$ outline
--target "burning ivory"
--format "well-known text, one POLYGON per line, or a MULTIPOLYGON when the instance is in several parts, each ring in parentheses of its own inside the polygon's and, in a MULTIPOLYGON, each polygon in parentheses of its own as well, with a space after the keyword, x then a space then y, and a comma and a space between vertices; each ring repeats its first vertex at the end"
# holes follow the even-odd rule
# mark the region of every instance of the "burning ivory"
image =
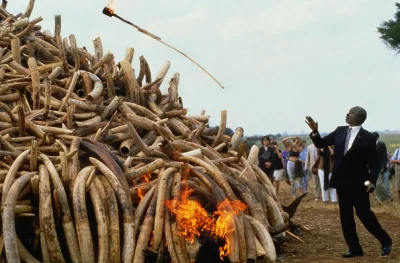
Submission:
POLYGON ((4 244, 4 256, 8 262, 178 262, 184 263, 206 260, 210 262, 274 262, 276 258, 275 246, 282 246, 289 225, 300 225, 291 219, 300 200, 287 207, 282 206, 268 177, 255 165, 257 149, 253 147, 248 159, 244 157, 245 145, 238 143, 238 139, 224 135, 228 114, 223 110, 219 130, 208 127, 209 116, 204 111, 199 115, 189 115, 179 95, 179 74, 175 73, 169 83, 164 80, 170 67, 169 61, 165 62, 153 80, 148 62, 141 56, 139 74, 135 76, 131 63, 134 58, 133 48, 128 48, 124 60, 118 64, 110 53, 104 54, 100 37, 94 41, 95 55, 90 54, 85 48, 79 47, 74 36, 62 37, 61 17, 55 16, 55 32, 41 31, 40 18, 30 18, 35 1, 31 0, 25 14, 12 15, 6 9, 6 0, 0 8, 0 129, 0 177, 2 214, 0 244, 4 244))

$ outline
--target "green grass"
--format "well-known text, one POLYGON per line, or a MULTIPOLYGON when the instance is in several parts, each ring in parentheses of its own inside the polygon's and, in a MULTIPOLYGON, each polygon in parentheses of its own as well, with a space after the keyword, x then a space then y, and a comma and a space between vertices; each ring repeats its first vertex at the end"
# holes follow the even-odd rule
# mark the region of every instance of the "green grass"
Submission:
POLYGON ((398 148, 400 148, 400 134, 381 134, 379 140, 385 143, 388 151, 392 154, 394 153, 394 151, 398 148))

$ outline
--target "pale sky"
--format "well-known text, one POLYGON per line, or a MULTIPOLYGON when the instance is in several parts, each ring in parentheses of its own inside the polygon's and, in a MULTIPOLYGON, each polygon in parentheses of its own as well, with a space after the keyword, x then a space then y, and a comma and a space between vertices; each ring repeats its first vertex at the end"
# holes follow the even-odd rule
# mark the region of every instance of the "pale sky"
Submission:
MULTIPOLYGON (((211 125, 219 125, 221 110, 228 110, 228 127, 243 126, 246 135, 285 132, 294 133, 309 131, 303 117, 310 115, 319 122, 320 130, 329 132, 339 125, 345 124, 344 117, 350 107, 357 105, 364 107, 369 115, 364 127, 369 130, 400 130, 397 113, 400 96, 400 58, 386 48, 379 38, 377 28, 382 21, 393 17, 396 10, 395 1, 349 0, 217 0, 188 1, 184 0, 117 0, 116 13, 159 36, 166 42, 185 52, 211 72, 226 88, 222 89, 201 70, 181 55, 116 19, 105 16, 101 12, 108 0, 38 0, 31 18, 43 16, 42 28, 54 32, 54 14, 62 15, 62 36, 76 35, 78 46, 84 46, 93 51, 92 39, 101 36, 104 52, 111 51, 118 61, 122 60, 127 47, 135 48, 134 69, 139 70, 139 56, 143 55, 148 61, 154 77, 165 60, 171 60, 171 68, 162 86, 162 92, 167 92, 169 79, 177 71, 181 76, 179 90, 185 108, 189 108, 189 114, 199 114, 203 108, 210 117, 211 125)), ((25 11, 28 0, 10 1, 7 9, 14 14, 25 11)))

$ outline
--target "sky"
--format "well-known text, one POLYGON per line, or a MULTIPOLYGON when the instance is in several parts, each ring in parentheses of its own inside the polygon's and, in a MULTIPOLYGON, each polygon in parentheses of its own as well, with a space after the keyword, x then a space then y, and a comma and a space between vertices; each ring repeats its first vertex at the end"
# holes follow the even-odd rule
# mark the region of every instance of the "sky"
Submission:
MULTIPOLYGON (((167 93, 169 80, 176 71, 180 73, 179 93, 183 100, 184 107, 189 109, 188 115, 198 115, 203 109, 210 117, 210 125, 219 125, 221 111, 227 110, 228 120, 227 126, 233 129, 239 126, 243 127, 246 135, 308 132, 309 128, 303 120, 308 114, 318 121, 321 132, 330 132, 340 125, 345 125, 345 115, 352 106, 362 106, 368 111, 368 117, 363 126, 368 130, 400 130, 396 115, 398 111, 400 76, 400 57, 386 47, 379 37, 377 30, 382 21, 392 18, 396 10, 395 1, 343 0, 253 0, 246 1, 230 0, 207 0, 197 1, 175 0, 117 0, 115 10, 117 14, 159 36, 162 40, 186 53, 212 73, 226 88, 221 88, 199 68, 181 55, 115 18, 106 17, 101 12, 108 0, 37 0, 31 18, 43 17, 42 28, 54 34, 54 15, 62 15, 62 36, 76 35, 78 47, 85 46, 93 53, 93 39, 101 37, 104 51, 113 53, 117 62, 123 60, 126 48, 133 47, 135 51, 133 66, 139 72, 139 56, 143 55, 148 62, 154 77, 165 60, 171 61, 171 67, 161 87, 163 93, 167 93)), ((25 11, 28 0, 9 1, 7 9, 14 14, 25 11)))

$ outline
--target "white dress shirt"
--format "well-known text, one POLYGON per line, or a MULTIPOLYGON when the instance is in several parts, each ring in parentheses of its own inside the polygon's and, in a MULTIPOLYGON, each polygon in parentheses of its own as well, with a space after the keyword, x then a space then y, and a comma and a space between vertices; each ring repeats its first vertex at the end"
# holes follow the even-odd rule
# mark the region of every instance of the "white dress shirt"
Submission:
POLYGON ((352 129, 351 130, 350 132, 351 132, 347 151, 351 148, 354 141, 361 128, 361 126, 354 126, 352 127, 348 127, 352 129))

